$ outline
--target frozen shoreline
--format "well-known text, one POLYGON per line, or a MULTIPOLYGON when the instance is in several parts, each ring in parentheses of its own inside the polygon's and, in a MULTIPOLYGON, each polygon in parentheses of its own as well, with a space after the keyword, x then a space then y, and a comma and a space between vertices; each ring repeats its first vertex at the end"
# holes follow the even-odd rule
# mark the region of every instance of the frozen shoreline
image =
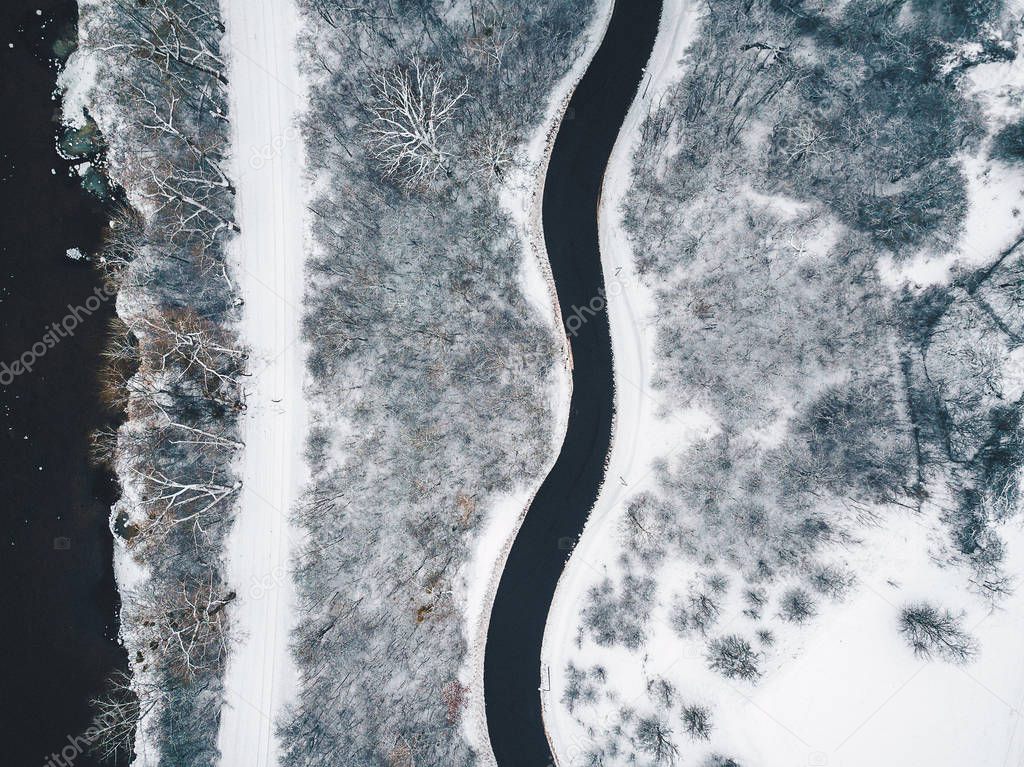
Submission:
MULTIPOLYGON (((91 116, 108 142, 109 159, 106 173, 123 188, 132 205, 146 211, 146 202, 135 187, 122 178, 128 159, 128 147, 118 140, 120 123, 125 119, 114 102, 100 87, 100 64, 96 52, 90 46, 92 36, 89 24, 92 14, 98 14, 101 7, 99 0, 79 0, 78 47, 70 56, 58 78, 58 88, 62 91, 61 108, 65 125, 80 128, 87 124, 86 114, 91 116)), ((149 569, 137 561, 120 535, 113 535, 113 561, 115 581, 121 599, 119 641, 126 648, 140 645, 137 628, 129 617, 132 595, 144 589, 150 577, 149 569)), ((121 513, 133 520, 140 505, 140 489, 131 468, 131 457, 122 454, 117 457, 114 472, 120 487, 121 496, 111 509, 109 524, 121 513)), ((135 767, 148 767, 159 764, 159 744, 155 724, 160 716, 156 707, 136 729, 133 746, 135 767)), ((143 314, 145 305, 152 299, 143 291, 121 288, 115 299, 116 316, 126 320, 143 314)), ((156 672, 127 653, 132 688, 137 691, 155 685, 156 672)), ((131 429, 135 426, 130 419, 120 428, 131 429)))

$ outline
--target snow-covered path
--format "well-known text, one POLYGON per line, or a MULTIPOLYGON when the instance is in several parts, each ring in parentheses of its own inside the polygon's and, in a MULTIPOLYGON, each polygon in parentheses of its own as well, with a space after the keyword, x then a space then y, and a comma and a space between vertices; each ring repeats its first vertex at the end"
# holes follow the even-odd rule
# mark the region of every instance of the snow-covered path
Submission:
POLYGON ((287 646, 293 622, 293 593, 289 570, 291 528, 288 522, 305 475, 301 456, 305 417, 302 384, 304 364, 300 332, 304 245, 303 155, 295 121, 304 102, 295 46, 298 19, 291 0, 222 0, 229 68, 233 174, 237 188, 237 218, 241 231, 234 244, 235 270, 245 302, 241 333, 251 352, 243 428, 244 449, 240 469, 243 486, 240 512, 227 544, 227 576, 238 597, 233 614, 233 639, 225 680, 226 705, 222 715, 218 744, 224 767, 268 767, 279 763, 274 725, 283 704, 288 701, 295 687, 295 673, 287 646))

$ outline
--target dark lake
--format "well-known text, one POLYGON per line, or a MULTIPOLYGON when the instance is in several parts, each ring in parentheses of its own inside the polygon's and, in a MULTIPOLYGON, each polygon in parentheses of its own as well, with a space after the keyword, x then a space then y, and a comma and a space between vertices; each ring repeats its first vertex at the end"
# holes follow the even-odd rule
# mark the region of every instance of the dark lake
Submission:
MULTIPOLYGON (((109 418, 98 402, 96 372, 113 305, 107 300, 89 314, 78 310, 76 322, 65 320, 77 308, 96 307, 97 276, 87 263, 67 258, 69 247, 92 252, 106 218, 100 201, 84 191, 56 150, 58 101, 52 99, 57 71, 52 45, 75 25, 77 8, 72 0, 4 0, 0 5, 0 173, 0 366, 0 416, 0 511, 2 526, 0 565, 0 664, 0 723, 4 734, 0 764, 16 767, 43 766, 89 726, 92 716, 87 701, 104 689, 104 680, 126 660, 117 640, 118 600, 112 571, 112 542, 106 519, 116 490, 109 476, 89 466, 88 435, 109 418), (31 370, 15 375, 9 372, 15 360, 31 363, 31 370), (53 335, 51 323, 63 324, 65 337, 53 335), (57 343, 45 344, 48 329, 57 343)), ((73 758, 74 767, 91 767, 95 762, 86 753, 73 758)))

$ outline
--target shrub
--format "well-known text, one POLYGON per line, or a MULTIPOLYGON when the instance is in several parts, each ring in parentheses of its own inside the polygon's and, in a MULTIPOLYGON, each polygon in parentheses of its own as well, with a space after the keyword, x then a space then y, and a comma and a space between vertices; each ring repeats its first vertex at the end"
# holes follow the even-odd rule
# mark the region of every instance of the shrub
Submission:
POLYGON ((782 597, 780 608, 782 617, 787 621, 800 624, 805 622, 815 615, 816 609, 811 595, 805 590, 799 587, 795 587, 788 590, 782 597))
POLYGON ((718 754, 713 754, 707 758, 703 764, 703 767, 742 767, 739 763, 732 759, 718 754))
POLYGON ((727 678, 753 680, 760 676, 759 661, 759 654, 755 652, 748 641, 739 635, 733 634, 717 638, 709 642, 707 660, 709 667, 713 670, 717 671, 727 678))
POLYGON ((744 593, 744 599, 749 606, 743 609, 744 615, 752 620, 757 620, 761 618, 763 606, 767 603, 767 596, 765 590, 758 588, 747 588, 744 593))
POLYGON ((622 645, 630 649, 638 649, 645 640, 644 628, 648 620, 655 593, 655 581, 648 577, 638 577, 628 574, 624 577, 618 593, 610 578, 605 578, 601 584, 590 589, 588 605, 583 609, 583 621, 597 644, 605 646, 622 645))
POLYGON ((705 582, 709 590, 716 595, 722 595, 727 592, 729 584, 729 579, 723 574, 718 572, 714 572, 706 575, 705 582))
POLYGON ((653 562, 657 561, 665 554, 665 546, 668 539, 667 529, 671 523, 671 515, 669 509, 649 493, 641 493, 631 499, 627 506, 625 515, 620 523, 620 530, 626 549, 644 561, 653 562))
POLYGON ((899 628, 900 632, 908 642, 917 656, 927 659, 937 656, 950 662, 960 664, 969 661, 977 652, 976 642, 961 626, 963 616, 954 614, 947 609, 937 607, 927 602, 919 602, 904 607, 900 613, 899 628))
POLYGON ((852 585, 855 579, 852 573, 831 565, 823 565, 815 568, 809 577, 810 584, 815 591, 834 600, 840 600, 852 585))
POLYGON ((648 681, 647 688, 649 695, 666 709, 671 707, 675 699, 675 688, 673 684, 664 678, 659 677, 648 681))
POLYGON ((764 606, 767 602, 767 594, 763 588, 752 588, 745 589, 744 594, 744 598, 747 603, 753 607, 760 608, 764 606))
POLYGON ((699 631, 703 636, 717 622, 721 611, 720 605, 708 594, 701 591, 696 591, 677 603, 671 615, 672 625, 679 634, 684 636, 692 630, 699 631))
POLYGON ((577 703, 592 704, 597 700, 599 689, 599 684, 604 682, 604 671, 597 665, 588 671, 569 662, 566 669, 566 687, 560 702, 572 713, 577 703))
POLYGON ((756 631, 756 635, 761 644, 767 647, 774 645, 775 641, 775 634, 769 629, 763 628, 756 631))
POLYGON ((682 714, 682 718, 684 726, 688 734, 693 738, 699 740, 706 740, 710 738, 710 734, 712 727, 712 723, 710 710, 706 706, 696 705, 691 705, 683 707, 682 714))

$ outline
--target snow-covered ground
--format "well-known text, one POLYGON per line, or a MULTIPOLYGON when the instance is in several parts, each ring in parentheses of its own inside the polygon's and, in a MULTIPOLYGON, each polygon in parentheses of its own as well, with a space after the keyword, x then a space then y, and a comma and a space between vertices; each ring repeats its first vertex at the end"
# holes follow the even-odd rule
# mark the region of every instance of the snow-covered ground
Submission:
MULTIPOLYGON (((681 640, 671 628, 666 604, 654 611, 644 654, 584 646, 584 651, 569 653, 577 665, 604 664, 623 705, 637 706, 645 714, 646 680, 657 677, 669 680, 687 701, 710 707, 714 728, 709 742, 693 744, 683 737, 679 767, 699 767, 708 752, 722 753, 742 764, 763 767, 858 767, 865 764, 943 767, 1013 767, 1024 763, 1024 729, 1020 722, 1024 697, 1024 658, 1017 649, 1024 627, 1024 595, 1019 591, 993 611, 966 587, 963 571, 937 564, 930 555, 944 535, 941 525, 906 512, 869 531, 861 546, 834 552, 835 559, 859 573, 856 587, 844 603, 824 605, 810 625, 779 630, 758 683, 725 680, 706 666, 701 639, 681 640), (980 652, 972 664, 961 666, 916 658, 898 633, 895 619, 902 604, 936 598, 965 615, 964 627, 979 640, 980 652)), ((548 714, 561 765, 578 765, 593 740, 560 705, 548 714)), ((1019 572, 1024 563, 1024 531, 1017 524, 999 529, 1009 550, 1008 571, 1019 572)), ((697 571, 687 563, 677 562, 659 573, 661 582, 686 583, 697 571)), ((585 715, 587 722, 610 727, 618 721, 618 707, 585 715)), ((740 604, 727 603, 722 613, 740 619, 740 604)), ((682 729, 680 722, 669 722, 678 736, 682 729)))
MULTIPOLYGON (((989 145, 985 143, 974 152, 963 157, 963 168, 968 184, 969 208, 962 232, 955 247, 944 253, 923 252, 898 268, 890 262, 882 263, 882 273, 890 287, 897 288, 905 281, 921 286, 948 282, 953 265, 979 267, 992 261, 1000 251, 1009 246, 1020 236, 1024 228, 1018 216, 1024 205, 1024 188, 1021 184, 1019 169, 988 156, 989 145)), ((993 132, 1019 119, 1019 113, 1024 94, 1024 57, 1019 56, 1012 61, 999 61, 982 64, 971 69, 965 80, 965 87, 982 107, 993 132)))
POLYGON ((305 421, 303 386, 304 358, 300 322, 303 290, 304 226, 303 150, 295 124, 304 104, 304 90, 298 68, 295 41, 298 28, 297 12, 290 0, 224 0, 222 7, 226 27, 225 50, 230 58, 229 77, 234 181, 237 187, 237 220, 242 231, 233 243, 233 261, 244 301, 241 336, 251 353, 246 389, 247 409, 242 420, 244 448, 240 471, 243 487, 239 514, 227 543, 226 577, 238 596, 233 612, 233 634, 225 681, 226 702, 217 742, 226 767, 267 767, 279 763, 275 723, 282 706, 294 692, 296 677, 288 647, 294 616, 289 560, 294 532, 288 521, 305 478, 302 455, 305 421))
POLYGON ((556 460, 567 426, 572 385, 568 344, 545 246, 541 213, 545 178, 557 130, 575 88, 597 50, 610 20, 613 5, 611 0, 600 0, 585 34, 584 50, 552 92, 543 120, 523 150, 523 157, 503 188, 501 196, 502 207, 514 222, 519 236, 525 245, 519 277, 523 291, 538 315, 549 319, 551 329, 558 339, 563 355, 550 384, 553 419, 550 458, 533 482, 523 484, 517 491, 503 496, 493 503, 476 537, 473 556, 464 569, 462 578, 464 586, 462 599, 469 652, 459 678, 469 691, 463 726, 465 736, 483 764, 495 764, 488 736, 483 689, 484 654, 491 609, 503 569, 516 534, 540 485, 556 460))
MULTIPOLYGON (((644 84, 628 116, 606 174, 599 222, 615 357, 616 419, 607 478, 583 535, 558 585, 545 636, 543 659, 553 682, 544 696, 545 720, 558 764, 580 766, 596 739, 561 702, 569 660, 581 668, 601 664, 618 699, 579 704, 576 713, 599 736, 621 722, 621 708, 635 707, 639 715, 670 713, 649 710, 648 679, 667 679, 685 702, 709 706, 714 726, 709 742, 689 740, 680 721, 668 721, 681 748, 675 765, 701 767, 708 753, 722 754, 747 767, 902 765, 1005 767, 1024 764, 1024 658, 1016 648, 1024 629, 1024 596, 1018 578, 1016 592, 994 608, 968 587, 966 572, 941 562, 938 553, 949 536, 934 507, 920 514, 898 511, 862 531, 860 543, 827 551, 835 563, 857 573, 857 582, 844 602, 825 604, 807 626, 782 625, 765 657, 764 675, 756 684, 728 680, 707 668, 703 638, 682 639, 671 627, 669 599, 657 600, 642 651, 602 647, 576 635, 587 591, 605 574, 616 575, 622 547, 618 527, 626 500, 652 483, 652 462, 676 454, 717 427, 704 412, 667 411, 650 385, 655 363, 653 318, 659 309, 652 292, 634 276, 630 246, 621 223, 620 205, 629 187, 641 120, 686 69, 686 49, 699 27, 699 5, 685 0, 668 0, 644 84), (962 666, 916 658, 898 633, 896 621, 901 605, 930 598, 964 615, 964 625, 981 649, 972 663, 962 666)), ((989 261, 1020 232, 1012 209, 1020 205, 1021 171, 967 160, 972 208, 956 253, 917 270, 886 275, 895 284, 907 279, 923 284, 947 279, 953 259, 975 264, 989 261)), ((1001 524, 999 534, 1006 543, 1008 573, 1019 573, 1024 565, 1024 531, 1018 518, 1001 524)), ((656 571, 662 597, 692 580, 700 570, 692 563, 676 560, 656 571)), ((1006 96, 1002 83, 1019 81, 1019 63, 980 66, 975 74, 1006 96)), ((732 594, 723 606, 720 634, 744 620, 738 595, 732 594)), ((631 763, 626 753, 606 765, 631 763)))

